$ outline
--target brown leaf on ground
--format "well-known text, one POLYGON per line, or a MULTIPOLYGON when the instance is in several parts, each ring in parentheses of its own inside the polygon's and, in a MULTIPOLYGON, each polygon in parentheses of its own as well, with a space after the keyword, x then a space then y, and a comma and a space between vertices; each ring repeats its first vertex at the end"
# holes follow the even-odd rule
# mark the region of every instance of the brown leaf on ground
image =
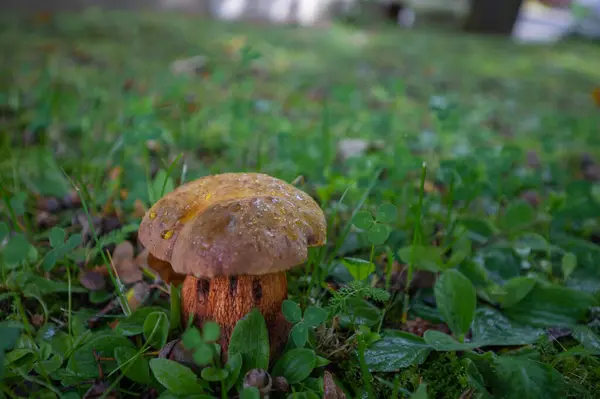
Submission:
POLYGON ((139 218, 143 218, 147 210, 145 206, 141 200, 137 199, 136 199, 134 203, 134 210, 133 214, 134 216, 139 218))
POLYGON ((435 324, 423 319, 417 317, 416 319, 407 321, 405 327, 404 325, 404 330, 415 335, 422 337, 427 330, 436 330, 447 334, 451 334, 450 330, 446 324, 435 324))
POLYGON ((106 283, 105 276, 102 274, 92 270, 85 270, 80 273, 79 280, 83 286, 91 291, 96 291, 104 289, 106 287, 106 283))
POLYGON ((41 211, 50 212, 48 213, 53 213, 57 212, 61 210, 61 204, 59 200, 53 197, 39 197, 37 200, 37 208, 41 211))
MULTIPOLYGON (((111 382, 109 381, 96 381, 90 388, 83 396, 83 399, 94 399, 99 398, 109 389, 111 382)), ((117 397, 116 393, 117 392, 113 391, 104 397, 107 399, 116 399, 117 397)))
POLYGON ((326 371, 324 373, 324 395, 323 399, 345 399, 346 396, 342 389, 335 383, 333 376, 330 372, 326 371))
POLYGON ((145 303, 151 291, 150 285, 142 281, 135 284, 132 288, 127 291, 126 297, 131 311, 135 310, 145 303))
POLYGON ((128 241, 124 241, 118 245, 113 252, 112 257, 114 268, 120 280, 126 284, 134 283, 142 280, 142 271, 137 265, 134 260, 134 246, 128 241))
POLYGON ((39 328, 43 326, 45 321, 45 319, 44 315, 40 314, 35 314, 31 316, 30 321, 30 322, 34 327, 39 328))
POLYGON ((200 367, 195 363, 193 356, 193 351, 185 348, 181 339, 176 339, 168 342, 160 351, 158 357, 167 359, 178 362, 191 368, 195 371, 200 371, 200 367))
POLYGON ((58 217, 55 215, 50 214, 49 212, 43 211, 38 211, 36 215, 36 222, 37 226, 43 229, 47 229, 52 227, 56 225, 58 222, 58 217))

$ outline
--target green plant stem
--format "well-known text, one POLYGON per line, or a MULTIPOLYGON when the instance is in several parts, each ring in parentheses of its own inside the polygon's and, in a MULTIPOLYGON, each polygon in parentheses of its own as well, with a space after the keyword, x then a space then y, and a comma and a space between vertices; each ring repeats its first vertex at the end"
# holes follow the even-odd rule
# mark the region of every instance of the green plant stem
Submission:
POLYGON ((406 323, 408 316, 409 301, 410 299, 409 290, 413 276, 415 256, 415 249, 417 244, 420 244, 421 238, 421 224, 422 210, 424 195, 424 186, 427 167, 425 162, 423 162, 421 174, 419 199, 416 214, 416 222, 413 237, 413 245, 411 251, 411 258, 407 268, 407 272, 404 295, 402 319, 402 323, 406 323))
POLYGON ((361 337, 357 336, 358 346, 358 354, 361 372, 362 379, 365 385, 366 390, 369 398, 375 398, 372 388, 372 384, 371 383, 372 377, 370 373, 366 364, 365 357, 365 346, 364 342, 361 337))
POLYGON ((71 277, 70 264, 67 264, 66 271, 67 271, 68 287, 68 312, 67 316, 68 328, 68 335, 73 338, 72 331, 72 284, 71 277))

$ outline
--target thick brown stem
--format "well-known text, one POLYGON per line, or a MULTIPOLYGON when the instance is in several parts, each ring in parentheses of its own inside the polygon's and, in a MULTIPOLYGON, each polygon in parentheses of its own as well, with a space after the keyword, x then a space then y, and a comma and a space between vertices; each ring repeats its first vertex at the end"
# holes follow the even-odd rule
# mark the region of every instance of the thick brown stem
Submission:
POLYGON ((190 276, 186 277, 182 290, 182 315, 186 324, 189 319, 190 314, 194 314, 194 324, 200 328, 204 322, 210 320, 217 322, 221 327, 221 337, 220 341, 224 360, 226 360, 228 346, 231 334, 237 322, 256 306, 264 316, 269 334, 271 353, 271 359, 284 348, 291 325, 284 318, 281 309, 282 303, 287 297, 287 281, 285 272, 279 272, 260 276, 242 276, 218 277, 211 279, 200 279, 190 276))

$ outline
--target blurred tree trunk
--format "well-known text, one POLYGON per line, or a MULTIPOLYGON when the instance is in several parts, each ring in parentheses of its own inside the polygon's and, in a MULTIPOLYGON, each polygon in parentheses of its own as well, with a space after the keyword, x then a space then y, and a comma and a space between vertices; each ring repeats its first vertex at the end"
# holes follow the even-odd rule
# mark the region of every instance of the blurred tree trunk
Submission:
POLYGON ((471 6, 464 29, 469 32, 510 35, 517 19, 523 0, 471 0, 471 6))

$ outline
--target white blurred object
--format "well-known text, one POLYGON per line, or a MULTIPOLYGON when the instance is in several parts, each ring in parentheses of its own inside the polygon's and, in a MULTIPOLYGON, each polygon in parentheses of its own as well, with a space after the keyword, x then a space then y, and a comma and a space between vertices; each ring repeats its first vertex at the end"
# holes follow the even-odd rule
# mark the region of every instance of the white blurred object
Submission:
POLYGON ((600 0, 574 0, 569 7, 549 8, 533 2, 526 2, 522 7, 517 21, 513 30, 513 37, 516 41, 524 43, 551 43, 556 42, 573 33, 592 38, 600 38, 600 0))

